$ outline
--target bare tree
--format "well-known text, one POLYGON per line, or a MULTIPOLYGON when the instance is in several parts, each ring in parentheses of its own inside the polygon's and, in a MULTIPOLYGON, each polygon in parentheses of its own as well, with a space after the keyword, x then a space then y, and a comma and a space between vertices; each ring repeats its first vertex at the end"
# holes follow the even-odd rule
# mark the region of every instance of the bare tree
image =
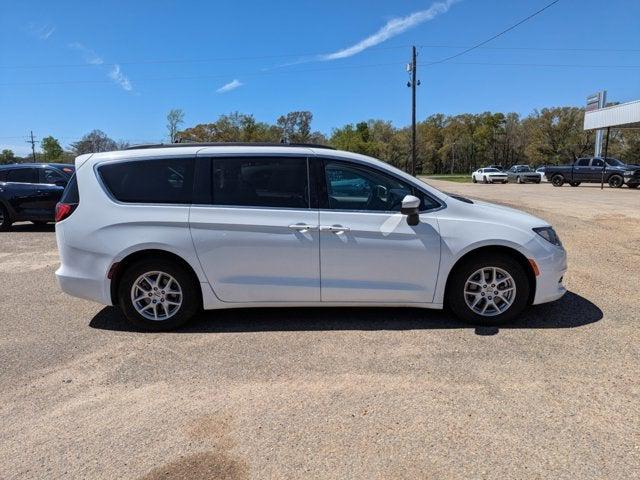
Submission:
POLYGON ((171 109, 167 115, 167 127, 171 144, 177 142, 177 134, 179 126, 184 123, 184 112, 180 109, 171 109))

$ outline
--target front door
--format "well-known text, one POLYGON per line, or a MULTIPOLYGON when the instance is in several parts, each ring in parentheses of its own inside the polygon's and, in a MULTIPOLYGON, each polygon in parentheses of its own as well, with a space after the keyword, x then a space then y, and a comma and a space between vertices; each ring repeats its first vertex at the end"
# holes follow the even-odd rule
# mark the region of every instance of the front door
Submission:
POLYGON ((440 259, 440 238, 436 219, 430 217, 428 211, 440 207, 439 203, 416 188, 399 179, 379 170, 359 164, 327 159, 324 163, 325 192, 320 213, 321 301, 333 302, 406 303, 420 302, 428 303, 433 301, 440 259), (420 222, 416 227, 408 225, 406 216, 400 213, 401 200, 410 193, 422 199, 420 222))
POLYGON ((208 164, 208 186, 203 187, 212 193, 208 200, 199 200, 191 207, 190 226, 197 254, 208 280, 217 296, 224 302, 308 302, 320 300, 318 208, 311 208, 307 158, 286 156, 246 156, 242 157, 213 157, 199 160, 199 165, 208 164))

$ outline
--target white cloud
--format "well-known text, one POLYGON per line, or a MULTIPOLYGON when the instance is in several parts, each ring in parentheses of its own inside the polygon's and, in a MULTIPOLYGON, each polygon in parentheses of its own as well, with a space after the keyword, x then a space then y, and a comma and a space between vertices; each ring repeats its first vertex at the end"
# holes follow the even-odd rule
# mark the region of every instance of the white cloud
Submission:
POLYGON ((94 65, 100 65, 104 63, 103 59, 98 55, 93 50, 78 42, 74 42, 69 44, 70 48, 77 50, 81 52, 86 63, 94 65))
POLYGON ((428 9, 416 12, 404 17, 394 18, 388 21, 385 25, 372 35, 349 47, 339 50, 335 52, 318 56, 318 60, 327 61, 350 57, 359 53, 371 47, 379 44, 408 30, 420 24, 433 19, 439 15, 446 13, 452 5, 460 0, 447 0, 442 2, 437 2, 431 5, 428 9))
POLYGON ((217 93, 225 93, 234 90, 238 88, 244 84, 237 79, 234 79, 234 80, 224 85, 216 90, 217 93))
POLYGON ((127 76, 123 74, 118 64, 114 65, 109 73, 109 77, 117 84, 126 91, 132 91, 133 88, 131 83, 127 76))
POLYGON ((33 22, 29 22, 26 29, 30 34, 42 40, 47 40, 56 30, 56 26, 46 25, 39 25, 33 22))

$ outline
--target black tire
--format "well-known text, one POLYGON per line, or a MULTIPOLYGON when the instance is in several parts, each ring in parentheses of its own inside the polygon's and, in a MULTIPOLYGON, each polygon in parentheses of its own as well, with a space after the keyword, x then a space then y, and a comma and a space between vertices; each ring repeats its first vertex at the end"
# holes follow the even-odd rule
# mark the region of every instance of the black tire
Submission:
POLYGON ((628 188, 635 189, 639 187, 640 185, 640 184, 627 184, 627 186, 628 188))
POLYGON ((569 183, 571 187, 577 187, 582 183, 580 182, 571 182, 569 183))
POLYGON ((475 175, 472 176, 472 181, 473 183, 477 183, 477 179, 476 181, 475 175))
POLYGON ((5 207, 2 205, 0 205, 0 231, 5 231, 9 230, 12 224, 9 214, 5 207))
POLYGON ((539 180, 535 181, 536 184, 540 184, 541 182, 541 180, 539 180))
POLYGON ((456 266, 447 285, 446 302, 451 311, 461 320, 468 323, 480 325, 498 325, 512 320, 518 316, 527 305, 530 291, 529 279, 522 265, 510 255, 501 253, 484 253, 473 257, 456 266), (515 282, 516 292, 513 302, 506 310, 493 316, 484 316, 472 310, 467 304, 464 291, 467 280, 477 271, 486 267, 497 267, 509 273, 515 282))
POLYGON ((608 183, 611 188, 620 188, 624 184, 624 180, 622 176, 615 174, 609 177, 608 183))
POLYGON ((565 183, 565 179, 564 178, 561 174, 557 174, 552 177, 551 182, 554 187, 561 187, 565 183))
POLYGON ((164 259, 153 260, 149 259, 143 259, 133 264, 123 273, 118 286, 118 299, 119 305, 125 317, 131 324, 140 329, 150 331, 165 331, 174 329, 188 322, 201 308, 200 285, 190 272, 176 262, 164 259), (182 291, 182 303, 171 317, 165 320, 156 320, 148 319, 137 311, 131 298, 131 293, 134 283, 144 273, 159 271, 172 276, 178 283, 182 291))
POLYGON ((487 177, 485 176, 483 176, 483 183, 485 183, 485 184, 489 183, 487 177))

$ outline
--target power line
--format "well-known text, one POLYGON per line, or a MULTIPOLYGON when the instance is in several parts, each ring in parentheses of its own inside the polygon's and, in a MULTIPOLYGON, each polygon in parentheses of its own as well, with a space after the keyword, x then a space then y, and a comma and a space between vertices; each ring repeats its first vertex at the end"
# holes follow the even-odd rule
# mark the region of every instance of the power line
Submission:
POLYGON ((531 19, 538 15, 552 6, 559 2, 561 0, 555 0, 542 8, 521 20, 515 24, 502 31, 495 35, 481 42, 458 53, 430 63, 427 65, 433 65, 446 62, 450 60, 461 56, 474 50, 479 48, 514 29, 531 19))
MULTIPOLYGON (((151 81, 196 80, 235 77, 255 77, 273 75, 287 75, 351 69, 380 68, 392 66, 405 65, 405 62, 392 62, 388 63, 352 65, 300 70, 289 70, 261 71, 241 73, 236 72, 204 75, 178 76, 152 77, 144 77, 135 79, 136 83, 151 81)), ((445 65, 466 65, 489 66, 565 68, 594 68, 617 69, 638 69, 640 65, 608 64, 565 64, 486 62, 449 62, 445 65)), ((75 80, 31 82, 16 82, 0 83, 1 87, 16 86, 35 86, 58 85, 87 84, 113 84, 112 80, 106 79, 102 80, 75 80)), ((419 66, 438 66, 438 63, 424 63, 419 66)))

